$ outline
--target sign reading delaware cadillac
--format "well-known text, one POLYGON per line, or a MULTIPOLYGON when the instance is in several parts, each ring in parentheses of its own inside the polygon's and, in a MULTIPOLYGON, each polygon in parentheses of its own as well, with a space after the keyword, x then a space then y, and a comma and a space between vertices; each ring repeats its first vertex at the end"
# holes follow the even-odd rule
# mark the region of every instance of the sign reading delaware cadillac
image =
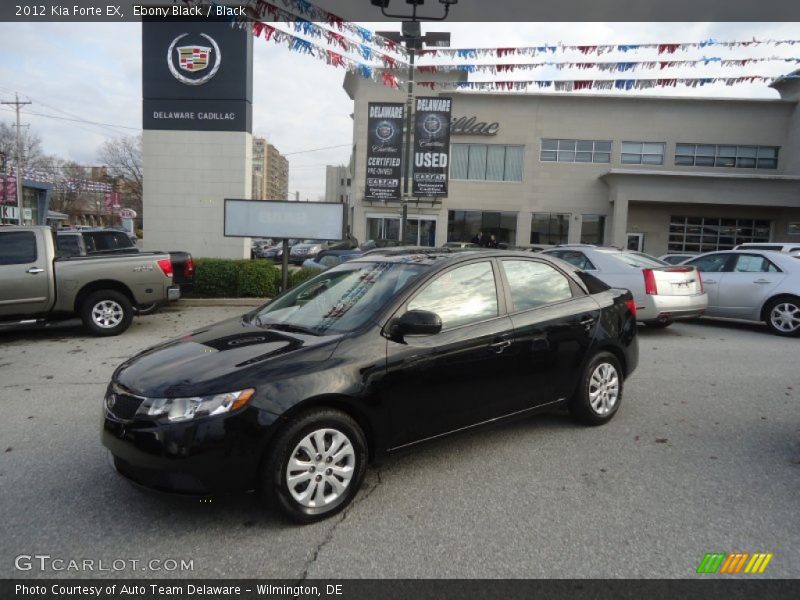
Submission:
POLYGON ((365 198, 369 200, 390 201, 400 201, 401 166, 404 105, 399 103, 387 103, 375 102, 368 105, 368 130, 365 198))
POLYGON ((448 173, 450 146, 450 133, 452 97, 417 97, 415 101, 415 114, 412 183, 412 192, 413 196, 444 197, 448 195, 448 173))

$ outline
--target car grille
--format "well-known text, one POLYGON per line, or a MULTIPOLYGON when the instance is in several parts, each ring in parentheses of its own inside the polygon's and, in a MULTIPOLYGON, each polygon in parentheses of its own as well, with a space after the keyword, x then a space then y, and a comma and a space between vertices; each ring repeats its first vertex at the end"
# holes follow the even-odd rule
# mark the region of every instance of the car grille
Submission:
POLYGON ((301 255, 305 255, 309 252, 308 251, 307 249, 298 249, 292 251, 291 254, 294 255, 300 256, 301 255))
POLYGON ((127 421, 132 420, 143 401, 143 398, 124 393, 117 391, 111 391, 106 398, 106 411, 118 419, 127 421))

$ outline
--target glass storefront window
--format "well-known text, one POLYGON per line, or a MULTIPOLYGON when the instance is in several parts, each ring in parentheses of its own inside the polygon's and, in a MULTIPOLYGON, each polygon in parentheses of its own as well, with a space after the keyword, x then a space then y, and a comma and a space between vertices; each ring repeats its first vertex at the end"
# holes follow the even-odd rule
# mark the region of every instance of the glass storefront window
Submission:
POLYGON ((498 242, 512 245, 516 245, 517 212, 487 211, 477 211, 449 210, 448 215, 448 223, 447 242, 469 242, 482 231, 486 240, 494 233, 498 242))
POLYGON ((602 245, 604 241, 605 215, 589 214, 582 215, 581 243, 588 244, 602 245))
MULTIPOLYGON (((406 245, 436 246, 436 220, 417 217, 409 217, 405 240, 406 245)), ((367 240, 400 240, 400 217, 396 216, 386 217, 367 217, 367 240)))
POLYGON ((567 243, 568 239, 569 222, 570 213, 533 213, 531 223, 531 227, 530 244, 562 244, 567 243))

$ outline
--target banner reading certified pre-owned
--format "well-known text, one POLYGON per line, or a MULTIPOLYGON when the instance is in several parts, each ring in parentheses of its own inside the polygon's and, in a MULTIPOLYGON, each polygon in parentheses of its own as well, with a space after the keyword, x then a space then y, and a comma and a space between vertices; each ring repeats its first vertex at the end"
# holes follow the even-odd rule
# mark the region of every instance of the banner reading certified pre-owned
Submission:
POLYGON ((401 165, 404 104, 399 103, 383 103, 377 102, 368 104, 368 137, 365 198, 369 200, 392 201, 400 201, 401 165))
POLYGON ((451 113, 452 97, 418 97, 416 101, 415 118, 415 132, 412 195, 417 196, 447 196, 451 113))

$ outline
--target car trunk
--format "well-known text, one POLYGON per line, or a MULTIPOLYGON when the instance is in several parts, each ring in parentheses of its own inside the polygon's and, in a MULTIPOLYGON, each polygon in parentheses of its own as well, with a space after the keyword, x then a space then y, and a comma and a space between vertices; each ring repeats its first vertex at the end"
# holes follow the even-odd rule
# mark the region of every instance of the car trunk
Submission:
POLYGON ((689 296, 703 293, 703 287, 700 273, 694 266, 665 266, 665 267, 642 269, 645 280, 646 293, 667 296, 689 296))

